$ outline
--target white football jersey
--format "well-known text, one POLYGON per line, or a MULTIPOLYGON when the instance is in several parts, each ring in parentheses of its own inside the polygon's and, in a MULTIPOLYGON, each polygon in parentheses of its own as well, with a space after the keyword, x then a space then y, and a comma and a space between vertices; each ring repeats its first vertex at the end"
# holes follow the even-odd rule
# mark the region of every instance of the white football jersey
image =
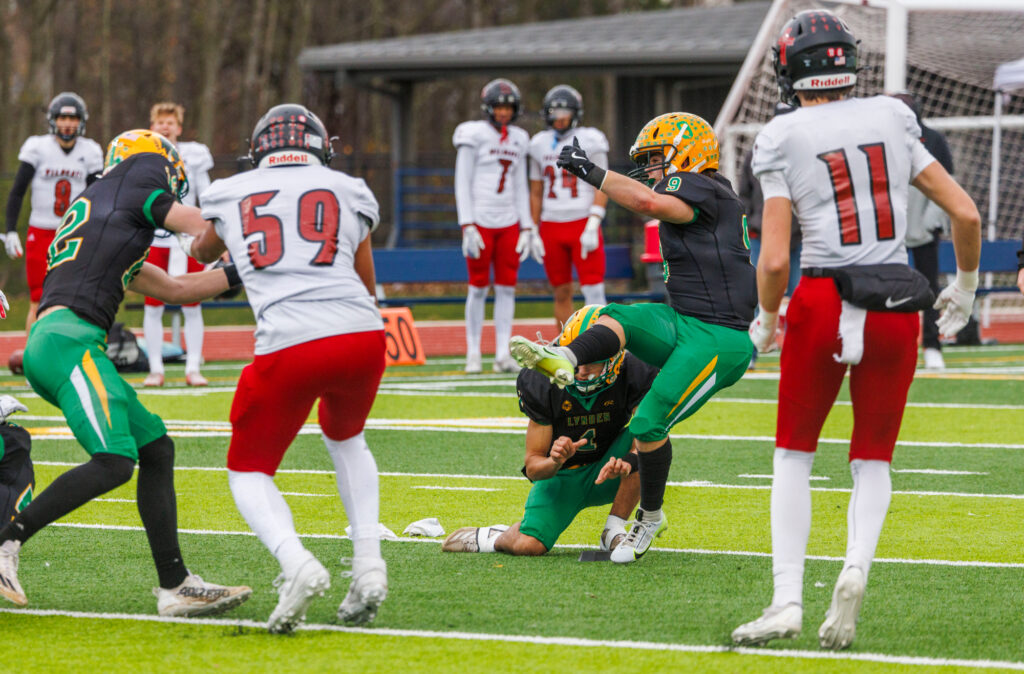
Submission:
MULTIPOLYGON (((519 126, 507 125, 507 138, 502 141, 500 132, 489 121, 475 120, 461 123, 453 133, 453 143, 456 148, 467 147, 474 149, 474 161, 471 178, 470 203, 465 203, 463 199, 456 199, 460 224, 474 223, 484 228, 501 228, 516 224, 524 214, 520 206, 524 203, 528 217, 528 197, 525 164, 529 140, 529 134, 519 126)), ((456 166, 457 180, 460 166, 456 166)))
MULTIPOLYGON (((210 184, 209 172, 214 166, 214 160, 208 147, 202 143, 185 141, 177 143, 176 148, 183 161, 190 189, 182 200, 183 205, 198 206, 200 198, 203 192, 210 184)), ((155 229, 153 247, 173 247, 176 243, 172 233, 162 228, 155 229)))
POLYGON ((906 247, 908 186, 918 173, 934 160, 921 141, 921 130, 911 109, 893 97, 878 96, 869 98, 853 98, 799 109, 772 119, 756 137, 752 163, 753 172, 760 177, 769 172, 782 172, 789 194, 781 194, 763 182, 765 200, 775 195, 790 198, 802 232, 801 266, 806 267, 833 267, 856 264, 907 263, 906 247))
POLYGON ((322 166, 303 165, 253 169, 212 183, 202 197, 202 217, 212 221, 236 264, 257 321, 255 353, 262 355, 293 345, 335 335, 384 329, 380 313, 354 268, 354 257, 357 247, 379 223, 379 208, 376 200, 364 181, 322 166))
POLYGON ((556 165, 562 147, 572 144, 575 137, 596 166, 607 169, 608 141, 604 133, 594 127, 579 127, 567 131, 560 139, 551 128, 535 134, 530 141, 529 152, 529 180, 543 182, 541 219, 546 222, 569 222, 588 217, 595 193, 594 187, 556 165))
POLYGON ((28 224, 43 229, 57 229, 70 203, 86 188, 86 176, 102 170, 104 161, 103 151, 99 144, 89 138, 79 137, 70 152, 65 152, 54 134, 30 136, 23 144, 19 152, 18 159, 33 166, 35 170, 31 183, 31 211, 28 224))

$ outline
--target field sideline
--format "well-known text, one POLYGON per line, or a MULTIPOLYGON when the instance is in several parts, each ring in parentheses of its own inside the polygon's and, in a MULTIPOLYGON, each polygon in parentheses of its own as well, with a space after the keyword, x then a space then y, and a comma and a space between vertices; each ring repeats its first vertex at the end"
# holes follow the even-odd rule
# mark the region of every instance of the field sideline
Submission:
MULTIPOLYGON (((275 602, 276 563, 245 526, 231 499, 224 468, 230 401, 241 364, 209 364, 204 370, 213 385, 208 389, 138 390, 144 403, 165 418, 177 446, 176 475, 183 554, 191 569, 215 582, 248 583, 255 589, 251 601, 216 620, 159 619, 150 589, 156 582, 130 483, 73 513, 26 544, 19 574, 31 604, 25 609, 0 606, 0 631, 15 638, 27 667, 37 671, 197 670, 234 671, 326 670, 493 671, 579 671, 834 672, 1024 671, 1024 470, 1024 346, 947 349, 947 373, 921 373, 913 387, 893 467, 894 495, 853 648, 842 653, 821 652, 815 640, 845 548, 845 513, 851 482, 845 459, 851 416, 846 388, 825 427, 813 473, 813 525, 806 573, 804 634, 798 639, 762 649, 731 648, 729 631, 757 615, 770 597, 769 493, 778 360, 772 357, 672 433, 676 450, 665 504, 670 527, 649 554, 635 565, 579 564, 579 550, 595 547, 607 510, 585 511, 546 557, 524 560, 501 555, 442 554, 437 540, 402 535, 408 523, 436 516, 445 528, 515 522, 530 485, 519 475, 525 419, 517 410, 513 375, 464 376, 459 359, 433 359, 424 367, 388 370, 366 434, 381 471, 381 521, 396 537, 382 543, 392 591, 371 628, 345 628, 333 618, 347 587, 338 559, 351 554, 344 515, 314 418, 297 439, 277 477, 306 544, 332 570, 332 588, 310 610, 308 624, 291 638, 268 636, 262 626, 275 602)), ((39 486, 86 458, 58 413, 13 377, 0 377, 0 390, 21 398, 31 411, 16 420, 32 431, 39 486)))

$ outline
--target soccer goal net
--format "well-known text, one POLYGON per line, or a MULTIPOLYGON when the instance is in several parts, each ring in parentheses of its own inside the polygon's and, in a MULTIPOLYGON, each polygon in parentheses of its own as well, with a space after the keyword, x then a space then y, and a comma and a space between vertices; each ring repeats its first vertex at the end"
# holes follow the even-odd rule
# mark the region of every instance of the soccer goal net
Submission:
MULTIPOLYGON (((954 157, 954 175, 979 205, 986 239, 1020 239, 1024 231, 1024 90, 1000 93, 997 133, 995 71, 999 65, 1024 58, 1024 3, 998 0, 900 0, 858 3, 797 0, 774 1, 715 124, 722 145, 721 170, 733 181, 758 131, 771 117, 779 97, 772 66, 771 48, 785 22, 803 9, 826 8, 843 18, 860 41, 859 54, 863 71, 859 73, 854 95, 863 96, 906 90, 919 100, 925 124, 944 133, 954 157), (998 135, 999 152, 994 163, 993 138, 998 135)), ((1024 309, 1019 293, 994 296, 989 307, 994 319, 1007 311, 1017 319, 1024 309)), ((990 279, 992 286, 1015 285, 1009 274, 990 279)))

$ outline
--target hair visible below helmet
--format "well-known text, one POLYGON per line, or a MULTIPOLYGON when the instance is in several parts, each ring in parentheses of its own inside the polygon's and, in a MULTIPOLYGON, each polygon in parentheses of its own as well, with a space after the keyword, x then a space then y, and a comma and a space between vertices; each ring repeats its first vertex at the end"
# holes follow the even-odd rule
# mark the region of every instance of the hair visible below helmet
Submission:
MULTIPOLYGON (((586 395, 592 395, 613 384, 620 373, 625 354, 624 350, 620 350, 615 356, 608 360, 604 361, 604 369, 597 375, 587 380, 575 379, 575 387, 580 393, 586 395)), ((557 339, 557 345, 566 346, 584 331, 596 324, 603 306, 594 304, 585 306, 573 313, 566 322, 561 333, 557 339)))
POLYGON ((777 43, 772 47, 773 63, 781 100, 789 105, 800 106, 797 91, 825 91, 852 87, 856 83, 858 41, 844 22, 834 14, 825 10, 807 10, 799 13, 783 27, 777 43))
POLYGON ((61 140, 69 141, 78 136, 84 135, 88 113, 86 104, 80 96, 73 92, 62 92, 53 98, 49 104, 47 114, 49 132, 58 136, 61 140), (78 127, 75 133, 68 135, 60 134, 57 125, 57 119, 61 116, 73 116, 79 119, 78 127))
POLYGON ((165 137, 157 132, 146 129, 136 129, 121 133, 111 141, 107 149, 104 165, 104 172, 108 171, 132 156, 143 153, 154 153, 163 156, 174 167, 174 172, 168 171, 168 182, 172 192, 176 195, 179 201, 187 194, 189 186, 183 161, 174 145, 165 137))
POLYGON ((628 176, 650 185, 655 181, 649 177, 648 170, 662 168, 666 176, 678 172, 700 172, 719 168, 719 143, 712 127, 705 119, 690 113, 675 112, 662 115, 651 120, 642 128, 630 150, 630 157, 638 166, 629 172, 628 176), (650 160, 651 156, 659 153, 663 156, 661 162, 651 165, 650 160))
POLYGON ((516 119, 520 113, 521 107, 521 96, 518 87, 508 79, 498 78, 486 83, 481 91, 481 108, 493 124, 497 124, 494 118, 494 107, 500 105, 509 105, 513 107, 513 112, 510 123, 516 119))
POLYGON ((583 116, 583 104, 582 97, 576 89, 568 85, 561 84, 554 87, 545 94, 542 105, 545 121, 548 127, 552 127, 559 111, 568 110, 571 115, 567 130, 577 127, 583 116))
POLYGON ((334 155, 326 128, 316 115, 300 104, 280 104, 267 111, 256 124, 251 137, 249 158, 253 165, 259 167, 311 164, 329 165, 334 155))

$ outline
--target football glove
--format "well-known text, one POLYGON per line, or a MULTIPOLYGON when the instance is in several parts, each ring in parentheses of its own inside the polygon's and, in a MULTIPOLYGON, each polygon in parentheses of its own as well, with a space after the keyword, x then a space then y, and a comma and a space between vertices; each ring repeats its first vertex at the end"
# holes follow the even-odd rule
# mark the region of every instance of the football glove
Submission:
POLYGON ((577 176, 599 189, 607 172, 593 163, 578 142, 578 138, 573 137, 573 146, 564 146, 555 165, 577 176))
POLYGON ((192 235, 178 232, 174 233, 182 249, 188 257, 194 257, 192 253, 192 245, 195 239, 192 235))
POLYGON ((581 254, 581 258, 585 260, 589 254, 598 248, 600 240, 600 228, 602 216, 594 213, 589 216, 580 238, 581 254))
POLYGON ((28 408, 14 397, 10 395, 0 395, 0 423, 5 423, 8 417, 16 412, 27 412, 28 408))
POLYGON ((537 262, 542 264, 545 253, 544 245, 535 227, 522 228, 515 249, 520 258, 520 262, 525 261, 527 257, 532 256, 537 262))
POLYGON ((464 257, 475 259, 479 258, 481 252, 485 247, 483 239, 476 226, 472 224, 462 226, 462 232, 463 236, 462 243, 462 250, 464 257))
POLYGON ((0 290, 0 319, 5 319, 9 310, 9 304, 7 299, 4 293, 0 290))
POLYGON ((951 337, 955 335, 966 326, 971 315, 978 281, 978 272, 965 272, 958 270, 955 282, 943 290, 938 297, 932 308, 943 311, 935 323, 941 335, 951 337))
POLYGON ((16 231, 9 231, 4 236, 4 244, 9 258, 14 259, 23 256, 23 249, 18 235, 16 231))
POLYGON ((758 315, 751 323, 748 331, 752 342, 757 351, 763 353, 767 353, 778 348, 776 337, 778 316, 778 312, 768 312, 761 306, 758 315))

